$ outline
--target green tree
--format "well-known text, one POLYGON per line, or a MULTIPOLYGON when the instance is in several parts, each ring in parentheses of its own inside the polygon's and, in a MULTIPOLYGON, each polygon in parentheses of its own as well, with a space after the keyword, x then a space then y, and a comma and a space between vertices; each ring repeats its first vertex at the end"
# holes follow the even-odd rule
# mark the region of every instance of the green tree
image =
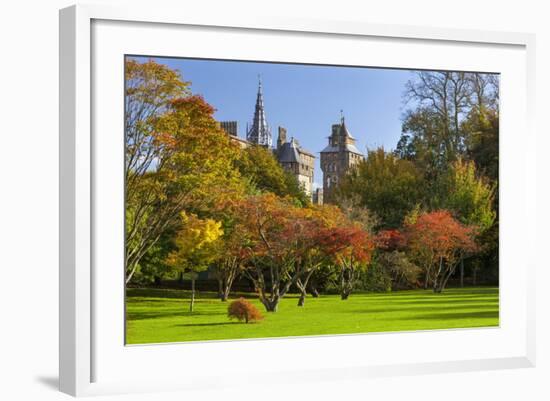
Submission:
POLYGON ((481 156, 491 159, 494 155, 495 143, 498 150, 498 122, 492 121, 492 134, 487 136, 487 121, 481 121, 488 115, 498 115, 498 103, 499 91, 498 76, 491 74, 451 72, 429 72, 424 71, 415 73, 407 83, 404 98, 405 103, 413 106, 405 112, 403 119, 402 134, 395 152, 402 158, 413 160, 424 173, 429 185, 433 184, 439 174, 444 172, 448 165, 459 158, 489 151, 489 155, 481 156), (481 145, 481 149, 473 150, 481 145))
POLYGON ((239 170, 243 177, 248 178, 255 188, 261 191, 274 193, 279 196, 289 196, 295 199, 301 205, 305 205, 309 204, 309 198, 300 186, 298 181, 294 175, 282 168, 270 150, 264 147, 254 145, 243 149, 238 165, 239 170))
POLYGON ((366 159, 362 162, 344 178, 340 184, 338 196, 342 199, 356 198, 359 205, 365 207, 380 219, 380 227, 398 227, 402 224, 404 216, 423 198, 423 176, 411 161, 401 159, 391 153, 385 152, 383 148, 378 149, 369 151, 366 159))
POLYGON ((470 134, 468 157, 475 162, 479 170, 490 179, 496 182, 498 181, 499 157, 499 115, 497 111, 493 109, 488 109, 483 106, 472 110, 463 124, 464 130, 468 130, 470 134))
MULTIPOLYGON (((497 212, 494 208, 494 203, 496 186, 485 177, 478 175, 474 161, 464 161, 460 159, 453 163, 439 181, 439 192, 436 198, 436 208, 449 209, 459 221, 466 225, 476 227, 477 234, 476 241, 484 253, 498 251, 498 241, 496 242, 497 250, 495 246, 494 237, 485 233, 495 225, 497 212)), ((464 260, 460 259, 460 286, 464 285, 464 260)), ((474 262, 474 274, 477 274, 478 264, 474 262)))
POLYGON ((459 159, 453 163, 441 178, 439 182, 439 191, 436 201, 436 208, 451 210, 456 217, 464 224, 475 226, 482 232, 491 227, 495 220, 496 216, 493 206, 495 191, 495 186, 486 178, 477 174, 475 163, 471 161, 466 161, 459 159))

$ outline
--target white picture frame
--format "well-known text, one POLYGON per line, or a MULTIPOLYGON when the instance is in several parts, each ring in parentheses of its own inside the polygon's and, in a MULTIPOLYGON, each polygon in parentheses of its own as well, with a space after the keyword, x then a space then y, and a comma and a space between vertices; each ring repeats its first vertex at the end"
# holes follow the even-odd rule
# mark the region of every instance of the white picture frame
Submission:
MULTIPOLYGON (((60 390, 74 396, 142 391, 160 391, 232 385, 230 373, 225 378, 199 361, 199 356, 221 351, 234 358, 268 344, 272 356, 292 352, 314 353, 322 346, 331 365, 312 359, 311 365, 286 370, 278 366, 272 369, 254 366, 255 381, 260 381, 267 373, 284 381, 353 378, 358 380, 366 377, 535 366, 534 252, 529 252, 535 241, 525 234, 510 256, 524 253, 521 276, 514 285, 521 289, 501 293, 501 307, 505 314, 498 329, 366 335, 227 342, 208 342, 190 345, 175 344, 128 348, 119 342, 110 348, 104 339, 110 330, 102 319, 124 319, 121 313, 106 317, 93 294, 104 284, 105 276, 94 274, 94 267, 103 256, 94 243, 101 228, 101 204, 96 195, 102 184, 97 155, 107 142, 97 142, 92 127, 101 126, 101 110, 95 111, 93 77, 102 80, 101 65, 94 58, 106 45, 100 34, 94 43, 94 24, 108 30, 114 51, 122 51, 116 45, 124 40, 120 32, 131 29, 135 32, 154 26, 158 28, 146 36, 152 40, 164 30, 192 27, 199 36, 210 30, 218 32, 237 32, 244 37, 260 32, 276 41, 279 34, 328 41, 337 37, 344 40, 383 40, 389 43, 403 41, 440 46, 444 55, 444 46, 455 46, 455 50, 477 47, 481 54, 487 48, 509 49, 518 71, 510 73, 510 86, 521 95, 507 103, 507 94, 503 92, 503 112, 516 117, 503 122, 523 131, 524 149, 513 149, 504 136, 501 151, 516 151, 520 162, 517 172, 511 172, 510 158, 501 163, 501 171, 508 173, 508 185, 503 185, 501 195, 510 196, 500 210, 510 236, 500 240, 504 246, 512 240, 514 228, 535 233, 535 136, 533 125, 535 76, 534 71, 534 34, 441 29, 423 27, 378 25, 355 21, 327 21, 255 16, 185 15, 179 10, 148 8, 115 8, 107 6, 78 5, 60 11, 60 356, 60 390), (413 354, 386 360, 371 353, 367 359, 343 360, 331 348, 341 347, 344 341, 349 347, 380 347, 388 337, 405 341, 462 341, 471 344, 479 340, 495 346, 460 356, 461 348, 439 358, 419 358, 413 354), (146 367, 171 358, 183 351, 197 362, 189 375, 150 374, 147 380, 125 376, 121 367, 134 365, 142 358, 147 358, 146 367), (116 366, 108 374, 101 371, 107 363, 116 366), (514 185, 519 183, 523 186, 520 192, 514 185), (236 344, 233 350, 226 344, 236 344), (510 352, 502 351, 506 345, 510 352)), ((501 284, 504 289, 512 287, 508 276, 503 275, 501 284)), ((444 68, 444 59, 441 65, 425 64, 416 67, 444 68)), ((153 54, 150 47, 141 54, 153 54)), ((144 39, 139 46, 149 46, 144 39)))

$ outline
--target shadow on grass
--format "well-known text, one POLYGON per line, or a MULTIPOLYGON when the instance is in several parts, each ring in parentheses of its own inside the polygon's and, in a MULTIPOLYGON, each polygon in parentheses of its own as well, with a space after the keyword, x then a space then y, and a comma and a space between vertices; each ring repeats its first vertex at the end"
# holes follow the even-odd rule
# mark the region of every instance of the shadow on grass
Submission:
POLYGON ((498 292, 469 294, 455 293, 445 293, 437 294, 430 291, 430 292, 402 295, 396 292, 395 293, 373 294, 352 294, 351 296, 359 297, 375 301, 392 299, 390 300, 397 302, 408 302, 414 300, 427 300, 450 299, 465 299, 476 298, 480 299, 493 298, 498 298, 499 296, 498 292))
MULTIPOLYGON (((437 312, 441 310, 443 314, 446 311, 452 311, 453 307, 446 304, 430 304, 432 305, 422 306, 398 307, 393 306, 386 308, 373 308, 357 309, 346 312, 349 313, 356 313, 360 314, 363 313, 367 314, 374 313, 391 313, 414 312, 432 311, 437 312)), ((485 303, 475 303, 457 305, 456 308, 462 310, 466 309, 469 310, 483 309, 485 310, 493 308, 497 309, 498 314, 498 304, 492 304, 487 302, 485 303)))
MULTIPOLYGON (((179 299, 189 299, 192 291, 181 289, 146 288, 128 288, 126 291, 126 299, 137 298, 146 298, 179 299)), ((222 302, 216 292, 208 291, 196 291, 196 299, 198 300, 202 299, 207 300, 217 300, 218 302, 222 302)), ((257 294, 253 293, 249 293, 233 292, 230 300, 242 297, 247 298, 257 298, 257 294)), ((298 298, 299 294, 296 295, 298 298)))
POLYGON ((466 312, 444 313, 438 313, 418 315, 413 317, 403 317, 399 320, 425 320, 423 319, 432 320, 445 320, 466 319, 493 318, 491 319, 499 318, 499 311, 478 311, 476 312, 466 312))
POLYGON ((427 305, 450 304, 458 304, 479 303, 483 302, 488 303, 498 303, 500 299, 492 297, 477 297, 437 298, 427 298, 423 297, 416 299, 399 300, 379 299, 369 299, 361 300, 366 304, 379 305, 387 302, 396 305, 405 305, 412 304, 427 305))
POLYGON ((162 318, 181 317, 189 317, 212 316, 216 316, 224 315, 224 313, 218 312, 212 312, 198 311, 192 312, 177 310, 172 311, 156 311, 142 312, 132 311, 127 314, 127 318, 132 321, 141 320, 162 318))
POLYGON ((175 327, 198 327, 219 326, 225 326, 229 325, 242 324, 239 322, 231 321, 233 322, 223 322, 203 323, 197 323, 181 324, 177 324, 173 326, 175 327))
POLYGON ((466 288, 464 289, 451 289, 445 290, 441 293, 434 293, 432 289, 422 290, 424 289, 412 290, 397 291, 386 293, 368 293, 356 292, 356 296, 364 295, 374 299, 377 298, 394 298, 392 299, 401 298, 434 298, 457 297, 477 297, 487 295, 498 296, 500 291, 496 288, 479 289, 481 288, 471 289, 466 288))

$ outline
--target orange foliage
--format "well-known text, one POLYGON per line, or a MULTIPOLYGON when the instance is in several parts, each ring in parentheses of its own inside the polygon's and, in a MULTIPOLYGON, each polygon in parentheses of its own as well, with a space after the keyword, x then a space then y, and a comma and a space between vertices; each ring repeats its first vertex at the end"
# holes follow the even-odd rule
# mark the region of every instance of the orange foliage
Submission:
POLYGON ((359 263, 367 264, 370 260, 374 248, 374 244, 367 232, 357 225, 350 225, 346 226, 340 226, 328 228, 322 231, 319 236, 319 240, 325 252, 341 263, 346 264, 347 260, 359 263))
POLYGON ((387 251, 392 251, 402 249, 406 244, 406 238, 399 230, 391 229, 386 230, 381 230, 377 235, 374 240, 377 248, 387 251))
POLYGON ((430 250, 437 257, 441 257, 450 259, 456 251, 467 252, 475 252, 477 248, 475 241, 475 228, 463 225, 453 217, 449 211, 445 210, 440 210, 429 213, 425 213, 419 216, 415 222, 406 226, 407 236, 410 248, 414 250, 430 250))
POLYGON ((228 307, 228 317, 231 319, 236 319, 240 321, 245 321, 245 323, 254 322, 259 321, 264 319, 264 318, 260 311, 249 301, 242 297, 230 303, 228 307))

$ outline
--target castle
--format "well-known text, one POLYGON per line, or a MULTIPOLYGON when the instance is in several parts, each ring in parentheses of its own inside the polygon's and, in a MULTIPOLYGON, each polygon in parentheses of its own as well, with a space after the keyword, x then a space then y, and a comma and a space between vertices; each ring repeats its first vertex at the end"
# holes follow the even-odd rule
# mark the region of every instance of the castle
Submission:
POLYGON ((258 90, 252 124, 246 126, 246 140, 238 137, 238 121, 221 121, 220 125, 227 133, 234 142, 245 148, 252 144, 262 146, 272 150, 274 156, 283 168, 295 175, 306 194, 311 197, 314 204, 335 203, 334 191, 338 183, 350 169, 364 158, 355 145, 355 140, 346 127, 343 115, 340 124, 332 125, 332 133, 328 138, 330 143, 320 153, 320 163, 323 174, 323 188, 313 189, 315 155, 301 147, 297 139, 293 138, 287 139, 287 130, 283 127, 278 127, 278 136, 275 148, 272 148, 272 135, 270 126, 268 125, 264 106, 262 85, 259 80, 258 90))
POLYGON ((328 139, 329 143, 320 153, 321 157, 320 161, 321 169, 323 172, 323 194, 324 202, 329 203, 334 203, 335 199, 335 188, 349 170, 365 158, 355 146, 355 139, 350 133, 346 127, 344 118, 342 115, 340 124, 336 124, 332 125, 332 132, 328 139))

